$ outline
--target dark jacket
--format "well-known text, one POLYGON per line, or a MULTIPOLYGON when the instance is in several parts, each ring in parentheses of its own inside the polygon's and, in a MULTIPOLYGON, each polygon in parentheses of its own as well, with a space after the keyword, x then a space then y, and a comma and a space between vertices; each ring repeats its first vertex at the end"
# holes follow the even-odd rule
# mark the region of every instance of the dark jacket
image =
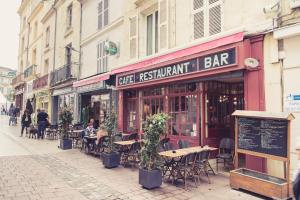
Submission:
POLYGON ((26 114, 23 114, 21 121, 22 125, 27 126, 25 127, 29 127, 32 121, 31 120, 31 116, 29 115, 28 114, 27 118, 28 116, 27 121, 25 121, 26 117, 26 114))
POLYGON ((295 180, 293 185, 293 189, 294 195, 296 200, 300 200, 300 171, 299 171, 297 176, 295 180))

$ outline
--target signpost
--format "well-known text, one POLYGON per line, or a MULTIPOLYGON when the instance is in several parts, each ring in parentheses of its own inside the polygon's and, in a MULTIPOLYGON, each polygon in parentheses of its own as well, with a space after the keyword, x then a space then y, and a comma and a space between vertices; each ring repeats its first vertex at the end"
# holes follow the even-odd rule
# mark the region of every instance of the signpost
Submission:
POLYGON ((270 113, 259 111, 243 111, 237 110, 232 115, 236 117, 235 126, 235 170, 230 172, 230 184, 232 188, 248 190, 265 196, 273 198, 285 199, 290 197, 289 191, 290 179, 290 132, 290 121, 295 118, 292 114, 280 113, 270 113), (243 154, 250 155, 267 159, 271 159, 281 161, 284 163, 285 169, 285 179, 278 178, 270 175, 254 171, 244 168, 237 169, 239 166, 239 154, 243 154))

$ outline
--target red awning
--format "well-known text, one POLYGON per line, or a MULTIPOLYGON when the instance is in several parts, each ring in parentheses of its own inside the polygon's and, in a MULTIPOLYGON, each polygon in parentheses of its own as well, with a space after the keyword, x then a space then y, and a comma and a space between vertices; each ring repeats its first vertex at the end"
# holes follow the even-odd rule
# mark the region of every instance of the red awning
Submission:
POLYGON ((125 66, 112 70, 111 74, 117 74, 147 67, 160 63, 172 60, 178 58, 186 56, 205 51, 216 48, 221 46, 230 44, 242 41, 244 37, 243 31, 235 34, 227 36, 211 41, 197 45, 180 50, 170 53, 159 56, 141 61, 136 63, 125 66))
POLYGON ((92 84, 102 81, 108 80, 110 77, 110 73, 104 73, 106 74, 102 74, 94 76, 84 79, 77 81, 73 83, 73 87, 78 87, 92 84))

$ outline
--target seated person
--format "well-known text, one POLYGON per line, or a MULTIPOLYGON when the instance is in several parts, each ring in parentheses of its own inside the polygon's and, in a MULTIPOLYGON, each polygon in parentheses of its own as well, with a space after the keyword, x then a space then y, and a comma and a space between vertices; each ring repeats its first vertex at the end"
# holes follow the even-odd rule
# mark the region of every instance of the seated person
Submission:
POLYGON ((96 144, 98 144, 100 138, 104 136, 107 136, 108 134, 103 125, 102 124, 97 132, 97 137, 96 144))
POLYGON ((88 136, 92 134, 94 134, 95 131, 94 126, 94 120, 92 117, 89 121, 89 122, 85 130, 85 135, 83 136, 88 136))

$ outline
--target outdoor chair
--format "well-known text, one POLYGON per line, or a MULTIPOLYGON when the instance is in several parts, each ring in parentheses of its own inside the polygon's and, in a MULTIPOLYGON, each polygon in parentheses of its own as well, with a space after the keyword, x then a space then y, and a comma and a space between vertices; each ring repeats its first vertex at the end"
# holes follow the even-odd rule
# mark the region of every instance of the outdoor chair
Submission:
POLYGON ((203 174, 207 177, 209 184, 211 183, 210 181, 209 174, 210 173, 208 173, 211 168, 210 164, 209 163, 209 157, 210 151, 208 150, 204 150, 198 153, 197 154, 197 158, 195 163, 195 167, 194 169, 195 175, 199 176, 198 177, 198 180, 200 180, 200 175, 203 174))
POLYGON ((178 144, 179 149, 188 148, 190 146, 189 141, 185 140, 180 140, 179 139, 178 144))
POLYGON ((163 147, 164 151, 174 150, 175 149, 173 144, 169 142, 165 143, 164 142, 163 147))
POLYGON ((110 137, 108 136, 103 136, 99 138, 98 143, 96 147, 95 152, 94 154, 97 155, 99 155, 100 157, 101 153, 106 152, 109 146, 109 143, 110 137))
POLYGON ((195 166, 195 162, 197 157, 197 153, 192 153, 182 157, 177 163, 178 164, 174 165, 173 177, 174 177, 173 181, 176 181, 180 179, 183 180, 185 191, 187 188, 187 179, 189 178, 193 179, 196 187, 197 185, 197 183, 195 171, 194 172, 195 166))
POLYGON ((223 163, 225 168, 226 166, 226 164, 233 165, 234 151, 234 140, 230 138, 224 138, 220 140, 219 152, 217 156, 216 155, 216 160, 217 172, 218 170, 218 165, 219 163, 223 163))
POLYGON ((133 133, 129 135, 127 139, 128 140, 137 140, 138 136, 138 133, 133 133))
POLYGON ((141 149, 141 144, 138 142, 136 142, 132 144, 128 150, 123 151, 122 162, 125 167, 127 163, 128 164, 134 164, 134 165, 138 164, 140 159, 139 158, 139 152, 141 149))

